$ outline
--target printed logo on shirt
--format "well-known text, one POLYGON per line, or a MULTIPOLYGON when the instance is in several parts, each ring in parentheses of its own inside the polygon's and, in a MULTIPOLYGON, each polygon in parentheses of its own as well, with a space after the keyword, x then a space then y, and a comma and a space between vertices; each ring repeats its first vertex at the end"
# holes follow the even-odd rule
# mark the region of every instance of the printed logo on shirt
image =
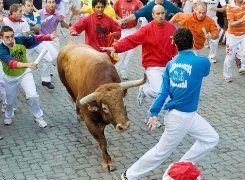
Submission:
POLYGON ((19 50, 15 50, 15 51, 11 53, 12 56, 20 62, 23 62, 24 58, 24 54, 22 50, 20 48, 19 50))
POLYGON ((192 69, 192 65, 187 64, 175 63, 171 66, 169 73, 171 74, 170 77, 170 86, 180 88, 187 88, 188 84, 188 80, 187 82, 188 76, 192 75, 191 74, 192 69))
POLYGON ((97 39, 101 39, 106 37, 108 34, 108 29, 106 27, 102 27, 101 24, 96 24, 96 29, 97 39))

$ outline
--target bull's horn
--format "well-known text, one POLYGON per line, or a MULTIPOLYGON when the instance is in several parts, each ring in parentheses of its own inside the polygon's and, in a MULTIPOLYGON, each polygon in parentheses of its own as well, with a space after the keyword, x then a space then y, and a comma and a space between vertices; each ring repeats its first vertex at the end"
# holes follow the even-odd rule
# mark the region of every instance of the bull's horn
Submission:
POLYGON ((147 79, 146 73, 145 75, 144 73, 144 78, 138 80, 128 81, 120 83, 120 85, 123 89, 123 90, 133 87, 139 86, 145 83, 147 79))
POLYGON ((80 105, 83 105, 91 102, 96 100, 96 93, 94 92, 90 94, 89 94, 81 99, 80 99, 79 103, 80 101, 80 105))

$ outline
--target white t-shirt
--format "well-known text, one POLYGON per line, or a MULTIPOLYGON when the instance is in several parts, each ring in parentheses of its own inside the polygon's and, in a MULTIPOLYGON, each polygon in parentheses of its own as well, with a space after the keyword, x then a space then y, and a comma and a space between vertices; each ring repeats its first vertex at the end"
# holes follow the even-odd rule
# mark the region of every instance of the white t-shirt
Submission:
POLYGON ((217 8, 217 7, 220 1, 221 6, 225 6, 227 4, 226 1, 227 0, 201 0, 201 1, 206 3, 207 5, 207 15, 212 17, 214 18, 218 17, 216 15, 216 11, 209 10, 212 8, 217 8))
POLYGON ((15 37, 23 35, 23 33, 29 32, 30 31, 30 27, 27 21, 23 18, 22 19, 23 22, 14 22, 10 21, 8 17, 4 17, 3 20, 3 21, 5 25, 10 27, 14 30, 15 36, 15 37))

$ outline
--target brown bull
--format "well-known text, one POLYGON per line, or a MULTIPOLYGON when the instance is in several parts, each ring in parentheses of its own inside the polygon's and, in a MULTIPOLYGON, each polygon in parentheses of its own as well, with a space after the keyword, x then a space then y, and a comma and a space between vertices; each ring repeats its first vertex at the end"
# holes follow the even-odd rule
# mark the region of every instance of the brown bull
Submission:
POLYGON ((99 52, 91 48, 90 46, 79 43, 70 42, 63 48, 61 50, 58 56, 57 62, 58 72, 62 82, 71 96, 73 101, 76 103, 77 114, 84 120, 88 129, 98 143, 102 152, 102 166, 110 171, 114 169, 114 167, 110 156, 107 151, 107 143, 104 134, 105 126, 111 123, 117 131, 122 132, 128 129, 130 124, 127 117, 126 109, 123 102, 123 98, 125 95, 125 91, 129 88, 139 86, 145 82, 146 78, 139 80, 125 82, 121 83, 119 76, 114 66, 111 64, 110 59, 107 54, 99 52))

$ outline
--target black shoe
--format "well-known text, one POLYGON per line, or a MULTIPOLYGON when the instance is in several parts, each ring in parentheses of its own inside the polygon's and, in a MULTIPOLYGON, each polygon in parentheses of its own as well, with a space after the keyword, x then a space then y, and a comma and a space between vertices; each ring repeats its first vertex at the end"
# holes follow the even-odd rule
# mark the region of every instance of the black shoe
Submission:
POLYGON ((121 180, 128 180, 127 176, 126 175, 126 170, 125 172, 121 174, 121 180))
POLYGON ((42 81, 42 85, 45 86, 50 89, 54 89, 56 87, 50 82, 48 82, 42 81))

